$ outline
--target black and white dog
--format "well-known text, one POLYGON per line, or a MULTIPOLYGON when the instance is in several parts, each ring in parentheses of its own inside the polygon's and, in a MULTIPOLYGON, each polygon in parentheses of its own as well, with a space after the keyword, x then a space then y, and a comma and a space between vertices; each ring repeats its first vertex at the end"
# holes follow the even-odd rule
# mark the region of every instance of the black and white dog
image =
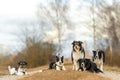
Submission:
POLYGON ((103 64, 105 61, 105 55, 104 51, 100 50, 95 51, 94 49, 93 52, 93 60, 97 65, 98 68, 102 71, 103 71, 103 64))
POLYGON ((103 73, 98 67, 97 69, 97 65, 93 62, 89 60, 91 59, 80 59, 78 60, 79 66, 79 70, 85 71, 86 70, 92 72, 94 72, 99 73, 99 72, 103 73))
POLYGON ((20 61, 18 64, 18 68, 13 67, 9 66, 8 67, 9 73, 12 75, 26 75, 27 74, 26 69, 27 62, 23 61, 20 61))
POLYGON ((63 56, 61 57, 56 56, 56 61, 55 62, 51 62, 49 66, 49 69, 62 70, 66 70, 64 64, 64 57, 63 56))
POLYGON ((78 41, 73 41, 72 43, 73 47, 72 54, 71 52, 71 57, 73 65, 73 70, 76 70, 76 72, 79 68, 78 60, 81 59, 85 58, 85 52, 83 46, 82 48, 82 43, 84 42, 78 41))

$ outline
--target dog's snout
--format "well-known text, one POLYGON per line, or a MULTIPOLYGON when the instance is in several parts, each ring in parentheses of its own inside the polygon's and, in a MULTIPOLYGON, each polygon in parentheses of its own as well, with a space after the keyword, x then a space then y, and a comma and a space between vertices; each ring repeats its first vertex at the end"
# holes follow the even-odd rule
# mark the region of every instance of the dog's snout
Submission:
POLYGON ((62 64, 62 62, 59 62, 59 64, 62 64))

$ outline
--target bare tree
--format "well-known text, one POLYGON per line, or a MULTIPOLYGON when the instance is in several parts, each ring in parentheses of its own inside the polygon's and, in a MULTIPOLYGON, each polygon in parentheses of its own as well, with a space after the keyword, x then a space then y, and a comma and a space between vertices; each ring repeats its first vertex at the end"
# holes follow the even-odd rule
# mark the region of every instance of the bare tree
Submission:
POLYGON ((51 25, 51 26, 53 26, 57 32, 58 48, 57 46, 58 50, 57 51, 59 56, 62 51, 61 42, 62 44, 62 37, 64 34, 65 28, 69 23, 69 21, 67 17, 68 3, 67 5, 68 0, 50 0, 52 1, 48 2, 48 6, 45 6, 41 4, 40 3, 38 15, 41 19, 42 16, 46 22, 50 24, 50 25, 47 26, 47 27, 51 25), (42 15, 41 17, 41 13, 43 13, 42 15))

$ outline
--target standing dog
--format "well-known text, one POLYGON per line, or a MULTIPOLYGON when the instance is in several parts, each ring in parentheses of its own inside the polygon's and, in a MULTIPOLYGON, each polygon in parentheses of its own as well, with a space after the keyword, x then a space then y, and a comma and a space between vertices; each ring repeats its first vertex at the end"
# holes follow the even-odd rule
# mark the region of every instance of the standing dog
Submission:
POLYGON ((98 69, 96 64, 93 62, 89 60, 91 59, 80 59, 78 60, 79 64, 79 70, 85 71, 86 70, 92 72, 93 72, 100 73, 98 72, 104 73, 99 69, 98 69))
POLYGON ((19 67, 17 68, 9 66, 8 67, 9 73, 12 75, 23 75, 27 74, 26 69, 27 62, 23 61, 20 61, 18 64, 19 67))
POLYGON ((100 50, 95 51, 94 49, 93 52, 93 60, 97 65, 98 68, 102 71, 103 71, 103 64, 105 61, 105 55, 104 51, 100 50))
POLYGON ((76 70, 76 72, 79 68, 78 60, 81 59, 85 58, 85 52, 83 46, 82 48, 82 43, 84 42, 78 41, 73 41, 72 43, 73 47, 72 54, 71 52, 71 57, 73 65, 73 70, 76 70))
POLYGON ((64 66, 64 60, 63 62, 64 57, 63 56, 61 57, 56 56, 56 61, 55 62, 51 62, 49 66, 49 69, 62 70, 66 70, 64 66))

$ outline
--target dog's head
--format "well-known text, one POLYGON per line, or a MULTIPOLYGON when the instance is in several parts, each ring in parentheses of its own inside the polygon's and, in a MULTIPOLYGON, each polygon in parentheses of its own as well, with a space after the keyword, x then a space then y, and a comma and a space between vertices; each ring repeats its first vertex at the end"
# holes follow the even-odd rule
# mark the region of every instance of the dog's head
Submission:
POLYGON ((27 66, 27 62, 25 61, 20 61, 19 63, 18 61, 18 66, 22 68, 25 68, 27 66))
POLYGON ((73 47, 73 51, 80 51, 82 47, 82 43, 84 42, 78 41, 73 41, 72 43, 73 47))
POLYGON ((79 70, 80 68, 83 72, 84 71, 90 67, 90 59, 80 59, 78 60, 79 66, 79 70))
POLYGON ((78 61, 79 65, 79 69, 81 69, 83 71, 87 70, 86 69, 85 64, 85 60, 83 59, 79 59, 78 61))
POLYGON ((103 59, 103 62, 105 62, 105 55, 104 51, 100 50, 96 50, 98 51, 93 50, 93 61, 97 59, 103 59))
POLYGON ((56 62, 61 65, 62 64, 64 63, 63 58, 64 60, 64 56, 60 57, 56 56, 56 62))

